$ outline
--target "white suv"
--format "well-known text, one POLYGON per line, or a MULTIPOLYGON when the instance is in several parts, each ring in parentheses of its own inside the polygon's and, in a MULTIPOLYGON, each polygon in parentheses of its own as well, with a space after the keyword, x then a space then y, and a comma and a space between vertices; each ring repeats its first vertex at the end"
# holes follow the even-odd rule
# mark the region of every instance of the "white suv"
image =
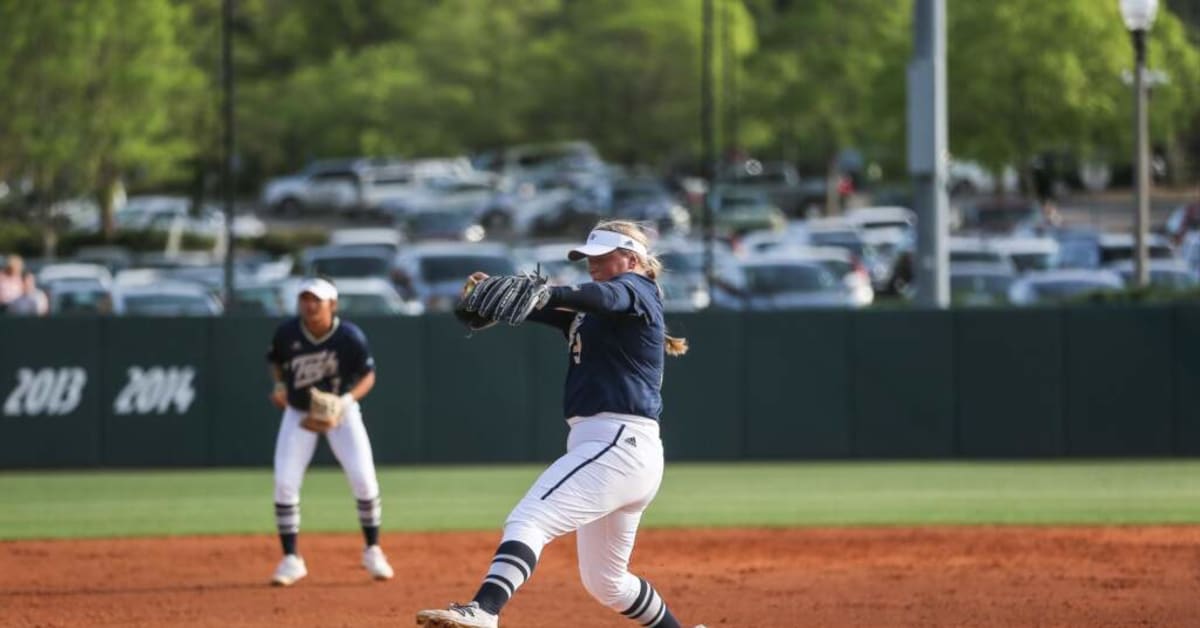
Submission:
MULTIPOLYGON (((264 188, 261 199, 263 206, 282 214, 294 214, 311 211, 320 211, 351 215, 386 215, 388 200, 412 194, 414 185, 431 166, 424 162, 408 162, 386 159, 362 158, 343 160, 325 160, 313 162, 298 174, 270 180, 264 188)), ((469 163, 464 160, 437 160, 439 167, 448 171, 470 169, 469 163)))

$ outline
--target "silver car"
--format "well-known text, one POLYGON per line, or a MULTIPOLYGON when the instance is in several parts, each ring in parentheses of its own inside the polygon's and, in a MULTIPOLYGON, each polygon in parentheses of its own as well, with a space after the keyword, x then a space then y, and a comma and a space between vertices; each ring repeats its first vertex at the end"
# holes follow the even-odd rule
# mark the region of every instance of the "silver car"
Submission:
POLYGON ((161 281, 147 284, 118 286, 112 291, 112 310, 114 314, 134 316, 218 316, 224 311, 220 301, 202 285, 188 282, 174 281, 161 281))
POLYGON ((1125 284, 1118 274, 1112 271, 1101 270, 1061 269, 1048 271, 1033 272, 1025 275, 1013 283, 1009 290, 1009 301, 1015 305, 1030 305, 1056 303, 1077 299, 1089 294, 1124 290, 1125 284))
POLYGON ((852 294, 839 279, 821 263, 781 257, 766 257, 759 259, 746 260, 741 263, 741 293, 744 309, 755 311, 783 310, 813 308, 849 308, 859 306, 852 294))

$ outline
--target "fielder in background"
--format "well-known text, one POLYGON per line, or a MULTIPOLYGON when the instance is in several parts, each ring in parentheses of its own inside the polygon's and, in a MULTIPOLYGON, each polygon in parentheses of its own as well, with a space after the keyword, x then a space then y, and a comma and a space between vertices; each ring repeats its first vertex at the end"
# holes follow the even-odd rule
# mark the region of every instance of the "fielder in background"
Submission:
MULTIPOLYGON (((640 519, 660 487, 664 463, 658 421, 662 407, 661 392, 665 355, 681 355, 687 351, 686 340, 666 335, 661 292, 656 280, 662 265, 648 250, 648 237, 634 222, 601 222, 590 234, 586 244, 569 252, 572 260, 586 259, 593 282, 577 286, 549 287, 525 277, 491 278, 476 272, 468 281, 463 300, 470 315, 516 324, 526 318, 558 328, 567 339, 568 365, 564 396, 564 414, 570 427, 566 453, 542 474, 506 519, 500 544, 472 602, 417 613, 417 625, 429 628, 496 627, 503 606, 532 575, 544 547, 554 538, 576 531, 579 567, 584 587, 596 600, 642 626, 677 628, 681 625, 651 582, 630 573, 628 568, 640 519), (535 304, 512 311, 505 305, 494 311, 491 304, 535 304)), ((486 328, 487 320, 465 321, 473 330, 486 328)))
POLYGON ((346 475, 355 498, 366 547, 362 556, 362 565, 373 578, 386 581, 394 573, 379 545, 381 517, 380 493, 371 447, 358 403, 375 385, 374 363, 364 334, 357 326, 336 316, 337 290, 333 284, 323 279, 308 279, 301 285, 298 300, 299 316, 286 321, 277 327, 267 354, 275 384, 270 399, 283 412, 274 453, 274 496, 276 520, 284 556, 272 576, 273 585, 288 586, 307 575, 306 563, 297 552, 297 537, 300 526, 300 488, 320 437, 323 433, 346 475))

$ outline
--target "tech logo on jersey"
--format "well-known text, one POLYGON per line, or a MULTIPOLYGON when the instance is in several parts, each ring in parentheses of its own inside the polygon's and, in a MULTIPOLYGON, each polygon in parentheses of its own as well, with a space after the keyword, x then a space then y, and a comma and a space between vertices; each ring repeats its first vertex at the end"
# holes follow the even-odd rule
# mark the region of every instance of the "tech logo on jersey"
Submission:
POLYGON ((290 363, 290 369, 293 374, 293 388, 297 390, 303 389, 313 385, 327 378, 338 376, 338 359, 335 351, 322 351, 295 356, 290 363))

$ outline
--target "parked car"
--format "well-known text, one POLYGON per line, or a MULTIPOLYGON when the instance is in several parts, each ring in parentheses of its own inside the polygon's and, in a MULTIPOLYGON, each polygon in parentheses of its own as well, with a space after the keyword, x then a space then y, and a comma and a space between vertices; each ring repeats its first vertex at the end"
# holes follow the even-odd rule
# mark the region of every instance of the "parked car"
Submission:
POLYGON ((223 313, 222 303, 203 286, 195 283, 176 281, 160 281, 151 284, 119 286, 112 291, 112 310, 114 314, 134 316, 216 316, 223 313))
POLYGON ((424 311, 424 306, 418 301, 405 301, 397 291, 390 281, 377 278, 367 278, 363 279, 341 279, 336 284, 338 295, 338 311, 345 314, 357 316, 362 315, 421 315, 424 311))
POLYGON ((507 246, 495 243, 421 243, 412 246, 403 252, 398 260, 399 284, 402 293, 407 299, 422 302, 428 312, 448 312, 458 300, 465 281, 473 272, 480 271, 490 275, 510 275, 516 273, 516 269, 507 246))
MULTIPOLYGON (((1053 234, 1060 248, 1058 258, 1059 266, 1067 268, 1098 268, 1122 260, 1133 259, 1135 244, 1133 235, 1125 233, 1105 233, 1090 229, 1061 229, 1053 234)), ((1148 234, 1147 250, 1149 259, 1171 259, 1176 256, 1167 239, 1156 234, 1148 234)))
POLYGON ((438 240, 470 242, 479 242, 485 239, 486 231, 479 223, 476 212, 470 209, 428 209, 412 211, 408 214, 402 224, 408 240, 415 242, 421 241, 438 240))
POLYGON ((100 315, 112 313, 112 304, 110 288, 89 280, 65 279, 43 287, 46 293, 49 303, 49 312, 54 315, 100 315))
POLYGON ((47 263, 37 270, 37 285, 47 294, 50 314, 105 314, 111 311, 111 293, 113 277, 108 268, 99 264, 77 263, 47 263))
POLYGON ((387 247, 374 248, 365 246, 343 246, 331 245, 306 249, 301 254, 301 274, 308 276, 320 276, 334 279, 371 277, 394 278, 395 256, 387 247))
POLYGON ((959 306, 981 306, 1004 305, 1009 303, 1009 291, 1016 277, 1011 267, 1007 264, 961 263, 950 266, 949 275, 951 304, 959 306))
POLYGON ((86 246, 78 248, 71 258, 72 262, 98 264, 104 266, 113 273, 131 266, 133 262, 133 256, 127 248, 120 246, 86 246))
POLYGON ((459 176, 473 171, 469 161, 462 159, 408 161, 384 158, 357 158, 315 161, 298 174, 271 179, 264 187, 260 200, 263 206, 281 214, 298 214, 304 212, 326 212, 354 217, 359 216, 390 218, 389 207, 395 200, 416 193, 423 178, 434 176, 459 176))
MULTIPOLYGON (((1200 286, 1200 278, 1197 274, 1184 260, 1170 259, 1150 259, 1148 265, 1150 286, 1171 290, 1189 290, 1200 286)), ((1127 286, 1135 285, 1135 262, 1131 260, 1123 260, 1107 265, 1107 269, 1118 273, 1127 286)))
POLYGON ((399 252, 403 244, 404 239, 400 231, 391 227, 361 227, 336 229, 329 233, 328 244, 344 248, 355 247, 365 247, 378 250, 384 249, 389 250, 394 254, 399 252))
POLYGON ((691 275, 666 272, 658 277, 658 283, 663 293, 663 304, 665 312, 693 312, 705 309, 711 304, 712 299, 702 275, 691 275))
POLYGON ((36 272, 36 279, 38 284, 44 287, 63 280, 90 281, 98 284, 107 285, 112 282, 113 276, 108 268, 100 264, 72 262, 56 262, 42 265, 36 272))
MULTIPOLYGON (((114 220, 118 230, 139 230, 168 231, 179 228, 182 232, 209 237, 217 237, 225 233, 225 214, 222 208, 209 204, 193 209, 190 197, 161 195, 157 196, 134 196, 129 198, 126 204, 114 213, 114 220)), ((239 213, 234 216, 232 228, 234 237, 247 239, 260 238, 266 234, 266 224, 254 214, 239 213)))
MULTIPOLYGON (((734 165, 723 171, 719 180, 724 184, 765 194, 773 204, 780 208, 789 217, 803 217, 810 207, 823 207, 827 204, 827 176, 802 177, 791 163, 783 162, 761 161, 750 159, 734 165)), ((837 195, 843 199, 853 193, 853 185, 849 177, 841 176, 837 182, 837 195)))
POLYGON ((846 308, 859 306, 841 281, 821 263, 769 255, 761 258, 747 259, 740 263, 741 281, 739 286, 744 310, 759 311, 816 308, 846 308))
POLYGON ((396 225, 401 225, 415 213, 440 211, 466 213, 481 222, 492 223, 498 221, 510 224, 512 216, 507 214, 508 206, 500 203, 502 179, 491 173, 472 171, 455 175, 433 176, 420 179, 413 185, 411 192, 391 197, 385 204, 386 210, 396 225))
POLYGON ((1028 305, 1056 303, 1077 299, 1092 293, 1120 291, 1126 286, 1118 274, 1112 271, 1101 270, 1059 269, 1055 270, 1032 272, 1014 281, 1009 290, 1009 301, 1016 305, 1028 305))
POLYGON ((1008 266, 1013 272, 1017 270, 1010 257, 1003 252, 990 246, 989 240, 976 237, 959 236, 950 238, 948 255, 951 268, 956 264, 971 263, 979 263, 1008 266))
POLYGON ((1043 218, 1041 205, 1034 201, 1017 197, 984 198, 968 205, 962 210, 959 230, 968 233, 974 233, 1004 235, 1019 232, 1028 232, 1037 228, 1043 218))
POLYGON ((1033 271, 1047 270, 1057 267, 1060 246, 1058 242, 1052 238, 1044 237, 1018 237, 1014 236, 989 239, 985 241, 985 246, 1007 257, 1017 272, 1022 273, 1033 271))
POLYGON ((276 317, 294 312, 294 304, 291 308, 284 304, 281 282, 273 281, 271 282, 250 282, 236 284, 232 301, 227 306, 227 311, 239 314, 276 317))
POLYGON ((894 232, 897 237, 915 228, 917 218, 915 212, 905 207, 891 206, 873 206, 848 209, 843 216, 847 222, 866 232, 894 232))
MULTIPOLYGON (((1124 260, 1130 260, 1135 257, 1136 247, 1134 235, 1130 233, 1101 233, 1098 242, 1100 253, 1100 264, 1105 265, 1124 260)), ((1168 239, 1158 234, 1148 234, 1146 242, 1148 258, 1153 259, 1175 259, 1175 253, 1168 239)))
POLYGON ((690 228, 690 215, 687 209, 680 204, 661 181, 647 177, 633 177, 616 180, 613 184, 610 214, 613 218, 631 220, 654 225, 660 234, 675 233, 687 233, 690 228))
POLYGON ((840 280, 855 306, 864 307, 872 304, 875 297, 870 275, 861 260, 848 249, 834 246, 815 246, 793 245, 779 248, 772 251, 772 255, 785 256, 799 260, 819 263, 840 280))
POLYGON ((782 211, 772 203, 766 194, 760 191, 728 186, 720 186, 713 191, 712 205, 714 230, 723 235, 736 237, 758 230, 782 230, 786 228, 786 219, 782 211))
POLYGON ((881 255, 875 245, 868 239, 867 232, 854 224, 841 219, 818 219, 804 222, 796 229, 803 230, 808 243, 812 246, 841 248, 849 252, 856 261, 861 264, 869 276, 871 286, 885 286, 892 271, 892 264, 887 257, 881 255))

